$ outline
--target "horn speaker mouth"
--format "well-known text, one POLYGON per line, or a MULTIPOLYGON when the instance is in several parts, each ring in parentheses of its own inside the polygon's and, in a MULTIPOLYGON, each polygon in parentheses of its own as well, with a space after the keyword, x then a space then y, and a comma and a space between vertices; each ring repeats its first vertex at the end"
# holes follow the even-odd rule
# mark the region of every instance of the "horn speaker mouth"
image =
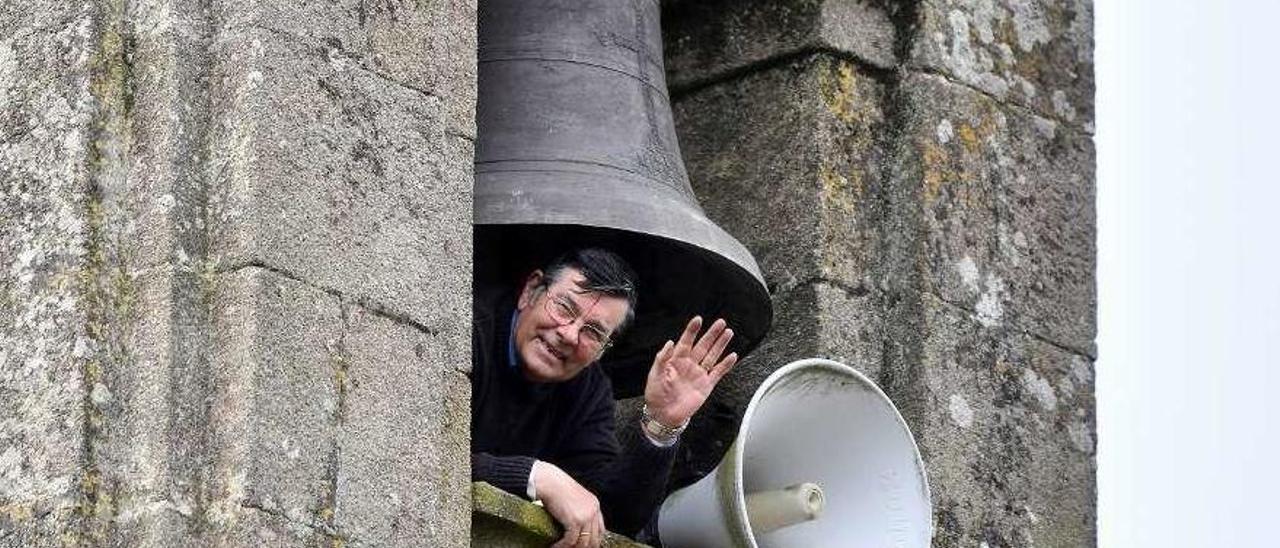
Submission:
POLYGON ((745 413, 736 439, 715 471, 694 484, 668 496, 659 514, 659 535, 667 548, 739 546, 748 548, 864 546, 928 547, 932 536, 932 511, 925 467, 908 426, 886 395, 868 378, 848 366, 829 360, 814 358, 793 362, 770 375, 755 393, 745 413), (821 485, 822 515, 813 520, 782 519, 787 526, 771 530, 772 523, 753 523, 749 501, 752 495, 771 492, 804 482, 821 485))

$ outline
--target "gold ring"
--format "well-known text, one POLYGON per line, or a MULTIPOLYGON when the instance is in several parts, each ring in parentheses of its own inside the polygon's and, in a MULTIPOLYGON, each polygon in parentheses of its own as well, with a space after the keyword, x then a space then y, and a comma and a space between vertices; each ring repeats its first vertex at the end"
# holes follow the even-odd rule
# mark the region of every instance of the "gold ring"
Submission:
POLYGON ((578 534, 579 537, 584 536, 591 536, 591 533, 587 531, 583 531, 578 534))

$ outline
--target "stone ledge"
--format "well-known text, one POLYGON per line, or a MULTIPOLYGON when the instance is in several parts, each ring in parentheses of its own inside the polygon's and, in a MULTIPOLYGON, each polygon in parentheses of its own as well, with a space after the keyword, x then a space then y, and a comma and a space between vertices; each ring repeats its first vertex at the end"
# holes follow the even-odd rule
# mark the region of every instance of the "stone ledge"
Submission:
MULTIPOLYGON (((501 490, 485 482, 474 482, 472 486, 472 522, 471 545, 489 547, 546 547, 561 537, 561 528, 543 508, 501 490)), ((637 543, 621 535, 607 533, 603 547, 608 548, 643 548, 647 545, 637 543)))

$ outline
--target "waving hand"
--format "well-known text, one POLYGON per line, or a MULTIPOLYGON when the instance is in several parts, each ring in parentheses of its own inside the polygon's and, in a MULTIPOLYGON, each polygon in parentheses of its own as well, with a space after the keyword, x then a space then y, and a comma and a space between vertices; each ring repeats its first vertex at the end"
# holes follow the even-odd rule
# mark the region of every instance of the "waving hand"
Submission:
POLYGON ((683 425, 703 404, 721 378, 736 364, 738 357, 735 352, 721 358, 734 334, 723 319, 718 319, 699 337, 703 322, 702 317, 695 317, 690 320, 677 342, 668 341, 658 353, 648 375, 645 391, 645 402, 652 417, 662 424, 673 428, 683 425))

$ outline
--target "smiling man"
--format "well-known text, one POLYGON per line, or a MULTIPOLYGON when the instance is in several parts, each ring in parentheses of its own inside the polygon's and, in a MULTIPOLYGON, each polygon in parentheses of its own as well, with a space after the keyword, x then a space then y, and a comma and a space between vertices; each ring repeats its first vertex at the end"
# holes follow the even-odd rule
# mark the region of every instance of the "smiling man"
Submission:
POLYGON ((736 353, 721 357, 734 333, 719 319, 700 335, 702 319, 692 318, 679 338, 658 350, 645 384, 643 419, 615 432, 614 397, 608 377, 595 364, 632 320, 637 297, 634 271, 616 254, 599 249, 579 249, 560 257, 544 269, 531 272, 515 293, 476 297, 473 340, 472 403, 472 478, 541 502, 566 530, 557 547, 595 547, 601 544, 606 528, 632 536, 646 524, 659 504, 681 432, 721 378, 737 361, 736 353))

